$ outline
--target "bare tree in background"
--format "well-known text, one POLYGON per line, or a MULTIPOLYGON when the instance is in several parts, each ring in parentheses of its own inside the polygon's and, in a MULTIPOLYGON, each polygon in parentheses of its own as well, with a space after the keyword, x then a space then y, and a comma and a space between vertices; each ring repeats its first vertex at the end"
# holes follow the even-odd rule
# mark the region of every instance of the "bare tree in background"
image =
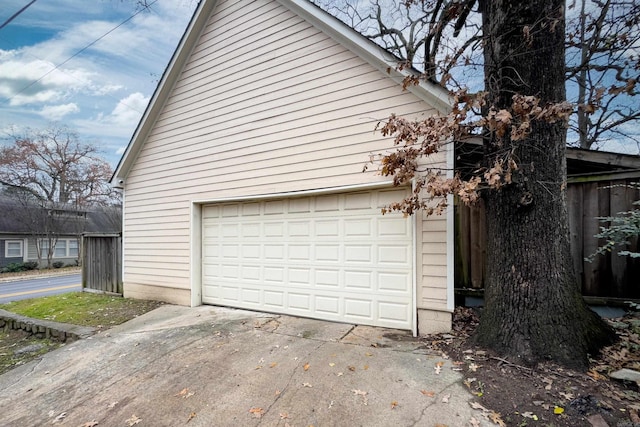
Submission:
POLYGON ((576 107, 570 125, 569 144, 587 149, 597 148, 604 143, 613 139, 630 142, 640 146, 640 112, 638 94, 638 84, 640 80, 640 4, 635 1, 615 0, 571 0, 568 6, 571 18, 567 21, 567 78, 571 92, 578 92, 574 99, 576 107))
POLYGON ((477 0, 451 1, 436 1, 430 0, 401 2, 393 0, 371 0, 368 4, 352 0, 311 0, 317 5, 338 18, 406 63, 406 66, 414 67, 422 71, 426 79, 445 85, 452 83, 452 69, 461 63, 468 65, 472 62, 471 56, 479 46, 481 39, 481 31, 479 15, 475 13, 476 20, 470 18, 477 0))
MULTIPOLYGON (((607 142, 617 140, 631 148, 633 144, 640 148, 640 112, 637 86, 640 79, 640 3, 630 0, 569 0, 566 36, 566 77, 570 100, 574 105, 574 113, 569 120, 568 145, 589 149, 597 149, 607 142)), ((373 0, 366 2, 351 0, 313 0, 316 4, 420 71, 424 72, 426 78, 454 90, 464 87, 479 90, 481 82, 482 59, 476 54, 481 50, 482 32, 476 0, 411 0, 404 2, 389 0, 373 0)))
POLYGON ((46 259, 47 267, 51 266, 59 236, 64 235, 79 235, 83 232, 87 222, 87 210, 97 206, 109 206, 118 203, 119 197, 109 183, 112 172, 109 164, 99 156, 97 148, 90 144, 82 143, 75 132, 63 125, 52 125, 46 129, 36 130, 30 129, 22 133, 12 135, 13 144, 0 149, 0 183, 3 187, 3 197, 11 199, 11 214, 20 220, 26 232, 32 235, 36 245, 39 265, 46 259))
POLYGON ((97 149, 94 145, 81 142, 76 133, 67 127, 60 125, 52 125, 45 129, 37 130, 29 129, 22 133, 11 135, 14 144, 0 148, 0 183, 13 188, 18 188, 29 194, 35 199, 44 203, 54 203, 63 206, 85 207, 87 206, 109 204, 114 194, 114 189, 107 183, 112 173, 110 165, 99 155, 97 149))

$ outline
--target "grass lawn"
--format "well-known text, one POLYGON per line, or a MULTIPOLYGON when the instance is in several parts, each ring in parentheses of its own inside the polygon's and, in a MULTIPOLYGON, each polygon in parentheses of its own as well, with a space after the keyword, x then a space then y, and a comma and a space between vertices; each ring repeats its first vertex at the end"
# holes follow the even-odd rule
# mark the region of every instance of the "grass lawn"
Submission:
POLYGON ((4 304, 0 304, 0 308, 12 312, 28 317, 99 328, 106 328, 123 323, 133 318, 159 307, 162 303, 154 301, 139 300, 82 292, 74 292, 38 298, 17 301, 4 304))
MULTIPOLYGON (((123 323, 158 307, 164 303, 153 301, 139 300, 82 292, 74 292, 45 297, 17 301, 0 305, 2 309, 28 317, 106 329, 112 326, 123 323)), ((59 347, 63 344, 53 340, 37 338, 23 331, 0 331, 0 375, 15 367, 26 363, 41 356, 46 353, 59 347)))

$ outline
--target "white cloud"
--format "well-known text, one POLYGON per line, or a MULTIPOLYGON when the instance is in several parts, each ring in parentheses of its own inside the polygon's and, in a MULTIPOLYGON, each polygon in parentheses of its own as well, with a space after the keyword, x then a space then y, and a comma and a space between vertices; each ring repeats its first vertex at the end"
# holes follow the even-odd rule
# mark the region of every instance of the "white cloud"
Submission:
POLYGON ((115 154, 120 155, 124 154, 124 153, 126 150, 126 146, 122 146, 118 148, 115 152, 115 154))
POLYGON ((70 103, 66 104, 53 106, 44 106, 39 114, 51 121, 57 121, 61 119, 68 114, 75 113, 80 111, 78 107, 75 103, 70 103))
POLYGON ((8 98, 11 106, 48 102, 57 102, 72 93, 83 90, 91 86, 91 78, 93 73, 83 69, 56 69, 53 63, 41 60, 25 60, 15 51, 11 60, 1 61, 0 66, 0 96, 8 98))
MULTIPOLYGON (((111 161, 116 161, 135 129, 161 74, 188 22, 198 2, 194 0, 160 0, 153 4, 150 11, 143 11, 124 24, 119 25, 135 12, 135 1, 105 1, 65 0, 65 8, 47 2, 37 2, 10 24, 11 41, 0 49, 0 129, 8 126, 45 127, 48 121, 62 120, 77 131, 81 138, 97 141, 111 161)), ((17 10, 25 4, 22 0, 0 0, 7 10, 17 10)), ((1 6, 0 17, 6 12, 1 6)))
POLYGON ((109 116, 104 117, 106 121, 118 126, 135 128, 149 101, 150 97, 146 97, 141 93, 137 92, 131 94, 125 98, 120 100, 109 116))

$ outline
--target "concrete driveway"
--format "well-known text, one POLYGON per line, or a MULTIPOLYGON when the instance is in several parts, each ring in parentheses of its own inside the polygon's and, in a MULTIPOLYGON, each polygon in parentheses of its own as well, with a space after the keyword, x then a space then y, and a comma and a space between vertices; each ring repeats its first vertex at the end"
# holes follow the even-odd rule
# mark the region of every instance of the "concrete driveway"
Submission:
POLYGON ((474 418, 481 425, 491 425, 469 405, 473 397, 462 383, 462 373, 452 370, 452 363, 439 355, 429 354, 420 341, 412 338, 406 332, 205 306, 194 308, 164 306, 128 323, 86 339, 69 344, 35 361, 0 376, 0 412, 3 426, 57 425, 64 426, 298 426, 466 426, 474 418), (444 361, 439 374, 435 367, 444 361))

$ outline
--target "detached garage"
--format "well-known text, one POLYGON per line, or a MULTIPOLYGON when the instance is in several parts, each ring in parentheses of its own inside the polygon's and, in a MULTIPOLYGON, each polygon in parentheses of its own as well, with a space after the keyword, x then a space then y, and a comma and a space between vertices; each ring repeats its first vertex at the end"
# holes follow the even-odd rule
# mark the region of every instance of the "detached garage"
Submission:
MULTIPOLYGON (((392 141, 374 131, 376 124, 393 113, 414 118, 448 111, 447 92, 434 85, 424 84, 401 90, 406 71, 395 71, 395 58, 306 0, 202 0, 112 179, 124 189, 123 279, 125 296, 155 299, 186 305, 211 304, 360 324, 406 329, 422 334, 450 330, 453 305, 453 214, 431 217, 382 214, 381 208, 408 195, 410 189, 397 187, 374 172, 361 172, 370 155, 392 149, 392 141)), ((433 165, 451 170, 452 153, 444 155, 433 165)))

